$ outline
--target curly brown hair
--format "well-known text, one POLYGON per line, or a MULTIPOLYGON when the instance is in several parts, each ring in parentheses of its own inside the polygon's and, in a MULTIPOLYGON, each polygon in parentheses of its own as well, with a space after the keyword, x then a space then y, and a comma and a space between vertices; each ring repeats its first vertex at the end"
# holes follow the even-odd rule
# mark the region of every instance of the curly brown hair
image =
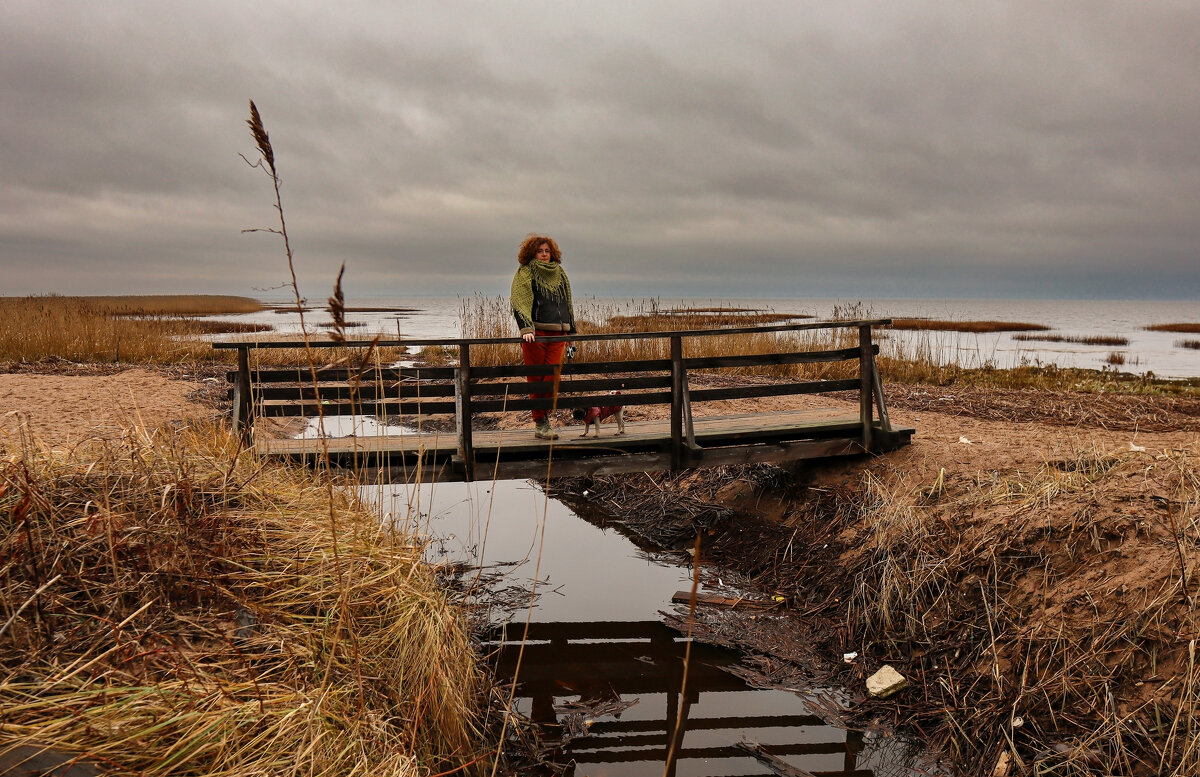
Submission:
POLYGON ((548 244, 551 252, 551 261, 562 263, 562 254, 555 240, 549 236, 534 234, 530 234, 523 241, 518 251, 518 261, 520 265, 525 265, 536 258, 537 250, 544 244, 548 244))

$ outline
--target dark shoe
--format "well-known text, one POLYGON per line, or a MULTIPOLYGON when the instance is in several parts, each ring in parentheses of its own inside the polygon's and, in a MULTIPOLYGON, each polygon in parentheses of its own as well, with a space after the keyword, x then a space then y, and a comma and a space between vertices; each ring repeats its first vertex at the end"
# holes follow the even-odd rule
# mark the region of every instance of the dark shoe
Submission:
POLYGON ((555 432, 547 421, 542 421, 536 423, 534 434, 536 438, 551 440, 558 439, 559 435, 555 432))

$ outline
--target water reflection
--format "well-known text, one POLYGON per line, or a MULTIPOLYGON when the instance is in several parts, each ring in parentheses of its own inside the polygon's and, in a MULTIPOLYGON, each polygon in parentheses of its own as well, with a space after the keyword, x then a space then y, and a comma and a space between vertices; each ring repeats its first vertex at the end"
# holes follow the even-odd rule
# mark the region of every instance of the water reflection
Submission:
POLYGON ((662 775, 673 738, 675 757, 669 775, 744 775, 761 773, 764 767, 735 744, 751 740, 794 765, 819 774, 868 776, 874 772, 856 768, 863 741, 859 736, 826 725, 791 692, 752 689, 742 679, 724 670, 739 661, 736 653, 700 643, 693 644, 684 684, 685 638, 658 621, 533 623, 529 626, 519 674, 516 670, 524 624, 507 624, 490 635, 497 675, 517 678, 518 709, 545 728, 548 737, 563 736, 569 740, 553 759, 572 764, 570 773, 592 775, 662 775), (587 715, 588 708, 623 707, 614 700, 634 705, 603 717, 587 715))
POLYGON ((768 769, 734 746, 742 740, 757 742, 795 766, 816 774, 866 775, 909 774, 910 747, 892 738, 863 743, 860 736, 823 724, 799 695, 787 691, 754 689, 726 669, 739 663, 737 653, 700 643, 693 644, 685 691, 683 672, 686 639, 663 623, 659 611, 670 609, 673 592, 690 587, 690 570, 675 563, 676 557, 641 549, 615 530, 593 525, 527 482, 446 483, 423 487, 393 486, 375 493, 393 520, 418 522, 417 530, 432 535, 431 560, 511 570, 488 584, 501 588, 515 586, 539 591, 531 611, 522 609, 512 621, 484 635, 500 679, 515 679, 518 710, 543 726, 548 740, 570 739, 554 760, 573 763, 573 774, 630 777, 662 775, 672 734, 681 719, 674 775, 766 775, 768 769), (527 618, 531 621, 519 672, 516 661, 527 618))

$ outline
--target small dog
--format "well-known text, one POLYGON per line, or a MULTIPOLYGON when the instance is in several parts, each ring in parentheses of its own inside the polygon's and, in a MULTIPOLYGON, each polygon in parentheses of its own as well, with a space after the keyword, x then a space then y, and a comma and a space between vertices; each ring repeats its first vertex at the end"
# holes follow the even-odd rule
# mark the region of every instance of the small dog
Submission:
MULTIPOLYGON (((576 408, 573 412, 573 416, 576 421, 583 421, 585 428, 584 433, 579 437, 583 438, 588 437, 592 425, 595 424, 596 437, 600 437, 600 423, 609 418, 615 418, 618 428, 617 435, 625 434, 625 424, 622 405, 613 405, 611 406, 594 406, 587 408, 576 408)), ((620 392, 613 392, 614 396, 620 392)))

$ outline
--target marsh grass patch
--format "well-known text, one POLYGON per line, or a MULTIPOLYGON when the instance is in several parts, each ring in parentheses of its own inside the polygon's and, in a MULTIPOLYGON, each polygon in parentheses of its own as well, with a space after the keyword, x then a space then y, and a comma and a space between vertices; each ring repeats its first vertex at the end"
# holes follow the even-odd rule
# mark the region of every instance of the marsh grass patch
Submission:
POLYGON ((227 315, 259 311, 263 306, 252 298, 205 295, 119 296, 81 297, 50 295, 0 298, 0 359, 23 362, 55 358, 76 362, 126 362, 166 364, 216 360, 230 357, 215 353, 203 336, 217 333, 266 331, 269 325, 202 320, 196 316, 227 315))
POLYGON ((1100 346, 1128 346, 1130 342, 1126 337, 1114 335, 1082 335, 1078 336, 1057 334, 1053 333, 1043 334, 1018 333, 1011 336, 1014 341, 1030 341, 1064 343, 1100 346))
POLYGON ((987 333, 1049 331, 1050 327, 1045 325, 1025 322, 1017 322, 990 320, 947 320, 927 318, 893 318, 890 328, 900 330, 929 331, 941 331, 967 333, 987 333))
POLYGON ((1148 331, 1177 333, 1192 334, 1200 334, 1200 323, 1190 322, 1178 322, 1174 323, 1168 323, 1151 325, 1144 327, 1148 331))
POLYGON ((180 432, 131 430, 123 440, 78 448, 68 454, 50 454, 33 440, 5 450, 0 473, 0 706, 4 711, 0 750, 30 743, 104 763, 105 773, 154 775, 323 774, 418 774, 459 769, 478 757, 481 675, 459 617, 422 561, 422 545, 389 526, 349 488, 331 488, 318 473, 262 461, 218 429, 188 429, 180 432))

